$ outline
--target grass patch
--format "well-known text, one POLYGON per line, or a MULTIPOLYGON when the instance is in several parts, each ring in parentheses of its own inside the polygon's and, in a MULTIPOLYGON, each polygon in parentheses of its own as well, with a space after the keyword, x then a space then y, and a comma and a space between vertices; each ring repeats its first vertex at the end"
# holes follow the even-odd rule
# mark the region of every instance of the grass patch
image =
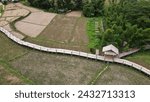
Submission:
POLYGON ((132 61, 141 65, 149 69, 150 69, 150 50, 145 50, 147 51, 141 51, 126 58, 128 60, 132 61))
POLYGON ((33 81, 30 80, 19 73, 18 71, 14 70, 14 68, 7 62, 0 60, 1 73, 0 74, 1 75, 0 80, 0 84, 34 84, 33 81))
POLYGON ((0 18, 2 16, 4 12, 3 7, 3 5, 1 5, 0 8, 0 18))
MULTIPOLYGON (((16 76, 20 79, 23 80, 24 84, 77 84, 88 84, 89 80, 92 80, 92 76, 96 75, 93 83, 96 84, 150 84, 150 80, 149 78, 138 71, 132 69, 124 66, 116 65, 111 65, 111 67, 102 74, 101 73, 105 69, 99 69, 100 66, 103 66, 103 63, 81 58, 65 56, 62 55, 52 54, 42 52, 33 50, 29 51, 28 48, 23 47, 15 43, 6 37, 4 34, 0 33, 0 65, 1 65, 10 73, 6 73, 2 74, 5 75, 11 73, 11 74, 16 76)), ((144 59, 146 58, 147 63, 149 63, 149 54, 144 55, 144 59), (148 56, 148 58, 145 57, 148 56)), ((49 46, 52 42, 55 43, 60 40, 54 41, 48 40, 49 46)), ((39 38, 38 40, 42 41, 43 40, 47 41, 46 37, 44 38, 39 38)), ((2 82, 6 81, 4 77, 2 78, 1 76, 0 81, 2 82)), ((94 34, 96 33, 92 33, 92 22, 91 25, 89 24, 91 28, 90 34, 94 34)), ((84 38, 84 36, 79 35, 80 38, 84 38)), ((57 37, 55 38, 59 38, 59 36, 57 37)), ((69 42, 70 44, 70 40, 69 38, 69 42)))
POLYGON ((23 55, 27 53, 28 53, 28 49, 19 45, 12 41, 8 38, 2 33, 0 31, 0 59, 7 61, 9 61, 23 55))
POLYGON ((102 31, 101 30, 101 25, 102 27, 101 22, 102 19, 100 17, 98 18, 88 18, 87 26, 86 30, 87 28, 87 36, 88 34, 89 42, 88 47, 93 49, 101 47, 100 46, 100 39, 98 37, 102 31), (98 23, 98 25, 95 24, 98 23), (95 31, 98 30, 98 32, 95 31))
MULTIPOLYGON (((33 84, 68 84, 80 84, 78 85, 85 84, 89 84, 88 82, 94 78, 91 77, 95 75, 95 73, 99 76, 98 74, 100 71, 99 67, 103 68, 102 67, 104 63, 100 62, 93 61, 88 59, 79 58, 77 57, 65 56, 58 54, 51 54, 33 50, 30 50, 24 47, 20 46, 13 42, 9 39, 3 34, 0 34, 0 52, 1 65, 5 67, 4 68, 9 70, 10 73, 12 73, 20 78, 21 76, 21 80, 24 80, 25 84, 32 84, 32 80, 33 80, 33 84), (20 56, 19 58, 17 57, 20 56)), ((150 80, 149 78, 138 71, 132 69, 124 66, 116 65, 111 65, 109 69, 104 72, 106 73, 101 74, 99 78, 96 78, 96 80, 95 84, 146 84, 150 84, 150 80)), ((5 79, 4 78, 0 78, 0 79, 2 83, 5 79)))
POLYGON ((92 80, 92 76, 94 76, 96 71, 100 69, 98 68, 103 65, 103 63, 94 61, 87 59, 78 57, 62 55, 58 54, 52 54, 42 53, 38 51, 32 51, 34 52, 30 53, 29 54, 11 62, 11 66, 12 64, 14 68, 19 68, 15 70, 17 70, 25 76, 33 80, 36 84, 40 84, 61 85, 75 85, 75 84, 79 85, 83 84, 84 85, 88 84, 89 80, 92 80))
POLYGON ((96 84, 97 81, 100 76, 109 68, 109 64, 105 65, 104 65, 102 69, 99 70, 101 71, 98 71, 93 79, 89 84, 92 85, 96 84))
POLYGON ((112 64, 108 67, 110 68, 104 72, 106 73, 103 73, 97 81, 96 84, 99 85, 150 85, 150 77, 147 76, 139 71, 134 69, 135 68, 129 67, 128 67, 121 65, 116 64, 112 64))
MULTIPOLYGON (((4 77, 9 76, 13 78, 19 78, 17 79, 22 81, 19 81, 19 83, 16 82, 16 84, 32 84, 32 82, 27 78, 26 78, 19 73, 18 71, 14 70, 14 69, 9 62, 13 60, 17 60, 16 59, 21 57, 28 53, 29 53, 29 52, 28 48, 23 47, 19 45, 12 41, 8 38, 2 33, 0 31, 0 65, 2 65, 1 74, 2 75, 3 75, 3 79, 1 76, 1 84, 5 84, 3 83, 9 84, 9 81, 4 78, 4 77)), ((11 85, 11 82, 10 83, 11 85)))

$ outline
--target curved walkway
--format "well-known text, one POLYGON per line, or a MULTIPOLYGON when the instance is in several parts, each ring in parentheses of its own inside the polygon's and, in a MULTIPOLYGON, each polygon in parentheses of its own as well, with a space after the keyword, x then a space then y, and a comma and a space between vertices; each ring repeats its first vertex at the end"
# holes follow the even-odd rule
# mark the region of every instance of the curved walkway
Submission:
POLYGON ((103 56, 101 56, 93 54, 83 52, 70 50, 65 49, 51 48, 46 47, 31 43, 24 41, 18 38, 12 34, 8 31, 1 27, 0 26, 0 31, 2 32, 9 38, 20 45, 24 46, 38 50, 51 53, 56 53, 65 54, 78 56, 88 58, 97 60, 110 62, 114 62, 125 65, 132 67, 148 75, 150 75, 150 70, 149 70, 146 68, 142 66, 127 60, 116 58, 114 58, 114 60, 109 59, 105 59, 105 57, 103 56))

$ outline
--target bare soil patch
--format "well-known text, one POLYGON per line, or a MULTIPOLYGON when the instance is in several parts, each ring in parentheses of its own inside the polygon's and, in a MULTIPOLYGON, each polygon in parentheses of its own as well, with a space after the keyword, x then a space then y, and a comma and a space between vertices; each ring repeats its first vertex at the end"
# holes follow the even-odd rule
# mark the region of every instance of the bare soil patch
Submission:
POLYGON ((5 11, 2 17, 10 17, 21 16, 25 16, 30 12, 28 10, 22 9, 18 9, 14 10, 11 10, 5 11))
POLYGON ((16 3, 15 5, 21 8, 29 10, 31 12, 40 12, 43 11, 36 8, 26 6, 20 3, 16 3))
POLYGON ((17 19, 21 17, 6 17, 6 21, 11 22, 15 21, 17 19))
POLYGON ((11 3, 7 5, 6 4, 5 9, 6 11, 19 9, 21 8, 17 6, 12 3, 11 3))
POLYGON ((10 22, 4 21, 0 21, 0 25, 1 27, 6 25, 10 22))
POLYGON ((12 34, 18 38, 20 39, 24 39, 26 37, 17 32, 13 31, 11 31, 11 35, 12 34))
POLYGON ((0 21, 4 21, 5 19, 6 18, 1 18, 0 16, 0 21))
POLYGON ((12 32, 12 30, 9 25, 9 24, 2 27, 4 28, 10 32, 11 30, 12 32))
POLYGON ((36 13, 31 13, 29 16, 22 20, 16 23, 15 25, 17 29, 26 35, 30 36, 31 37, 37 37, 46 27, 56 15, 57 14, 52 13, 40 12, 34 12, 36 13))
POLYGON ((29 23, 24 22, 20 22, 20 21, 15 24, 15 25, 17 29, 26 35, 31 37, 35 37, 39 35, 42 31, 43 29, 44 31, 45 26, 37 25, 29 23))
POLYGON ((62 48, 75 50, 84 51, 88 52, 90 50, 87 47, 88 42, 88 38, 86 32, 86 18, 82 17, 83 18, 69 17, 62 15, 57 15, 51 22, 43 31, 36 39, 32 39, 29 41, 33 41, 35 43, 42 44, 40 45, 51 47, 62 48))
POLYGON ((67 12, 66 16, 71 17, 81 17, 82 16, 82 12, 80 11, 72 11, 68 13, 67 12))
POLYGON ((56 15, 55 13, 51 13, 41 12, 34 12, 36 13, 31 13, 29 16, 22 20, 23 22, 27 22, 39 25, 42 25, 47 26, 56 15))

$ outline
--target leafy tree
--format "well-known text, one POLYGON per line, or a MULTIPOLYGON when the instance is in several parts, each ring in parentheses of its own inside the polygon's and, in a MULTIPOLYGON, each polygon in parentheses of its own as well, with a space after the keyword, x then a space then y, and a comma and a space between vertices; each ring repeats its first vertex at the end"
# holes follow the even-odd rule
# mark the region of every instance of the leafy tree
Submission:
POLYGON ((92 1, 88 0, 27 0, 30 4, 32 6, 44 9, 48 11, 61 12, 66 12, 68 10, 83 10, 83 14, 86 16, 90 17, 103 15, 104 9, 104 1, 106 0, 90 0, 92 1), (89 12, 86 10, 90 10, 89 12))
POLYGON ((150 4, 149 6, 150 1, 139 1, 137 2, 136 0, 134 1, 126 2, 129 0, 121 0, 121 2, 117 4, 115 3, 111 5, 107 9, 105 12, 104 22, 105 30, 104 34, 105 36, 103 42, 103 46, 107 45, 108 44, 113 44, 122 50, 129 48, 141 47, 146 44, 149 43, 150 43, 150 29, 147 28, 150 28, 150 14, 150 4))
POLYGON ((73 0, 74 4, 74 8, 79 10, 82 9, 83 3, 83 1, 81 0, 73 0))
POLYGON ((94 17, 95 16, 94 12, 95 14, 94 10, 94 6, 90 3, 89 3, 85 5, 84 4, 83 10, 83 14, 87 17, 94 17))
POLYGON ((90 1, 85 1, 83 8, 83 14, 88 17, 99 16, 103 15, 104 11, 104 4, 105 0, 94 0, 90 1))

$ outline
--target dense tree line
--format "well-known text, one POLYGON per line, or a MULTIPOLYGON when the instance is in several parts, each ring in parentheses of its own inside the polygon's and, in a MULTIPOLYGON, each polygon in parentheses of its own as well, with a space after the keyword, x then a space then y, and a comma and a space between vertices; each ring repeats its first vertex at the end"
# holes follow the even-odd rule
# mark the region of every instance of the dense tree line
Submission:
POLYGON ((87 17, 91 17, 102 16, 104 12, 104 6, 105 0, 90 0, 92 1, 88 0, 86 1, 85 2, 83 8, 83 14, 87 17))
POLYGON ((99 35, 100 43, 100 45, 104 46, 110 44, 110 43, 113 44, 122 50, 126 50, 130 48, 142 47, 144 45, 148 43, 150 43, 150 1, 139 1, 121 0, 119 4, 114 4, 110 5, 106 11, 105 10, 104 23, 105 32, 104 33, 99 35))
POLYGON ((62 13, 67 11, 70 10, 83 10, 83 14, 88 17, 98 16, 102 15, 104 10, 103 11, 104 5, 104 1, 106 0, 28 0, 29 4, 32 6, 44 9, 48 11, 60 13, 62 12, 62 13))
POLYGON ((146 44, 150 42, 150 1, 148 0, 108 0, 109 4, 109 6, 104 8, 105 0, 27 0, 31 6, 32 6, 44 9, 51 12, 63 13, 68 11, 69 10, 82 10, 84 15, 87 17, 93 17, 102 16, 103 18, 103 23, 105 31, 100 33, 100 34, 93 37, 91 37, 96 39, 93 45, 102 47, 103 46, 110 44, 112 44, 119 48, 121 50, 126 50, 130 48, 141 47, 146 44))

